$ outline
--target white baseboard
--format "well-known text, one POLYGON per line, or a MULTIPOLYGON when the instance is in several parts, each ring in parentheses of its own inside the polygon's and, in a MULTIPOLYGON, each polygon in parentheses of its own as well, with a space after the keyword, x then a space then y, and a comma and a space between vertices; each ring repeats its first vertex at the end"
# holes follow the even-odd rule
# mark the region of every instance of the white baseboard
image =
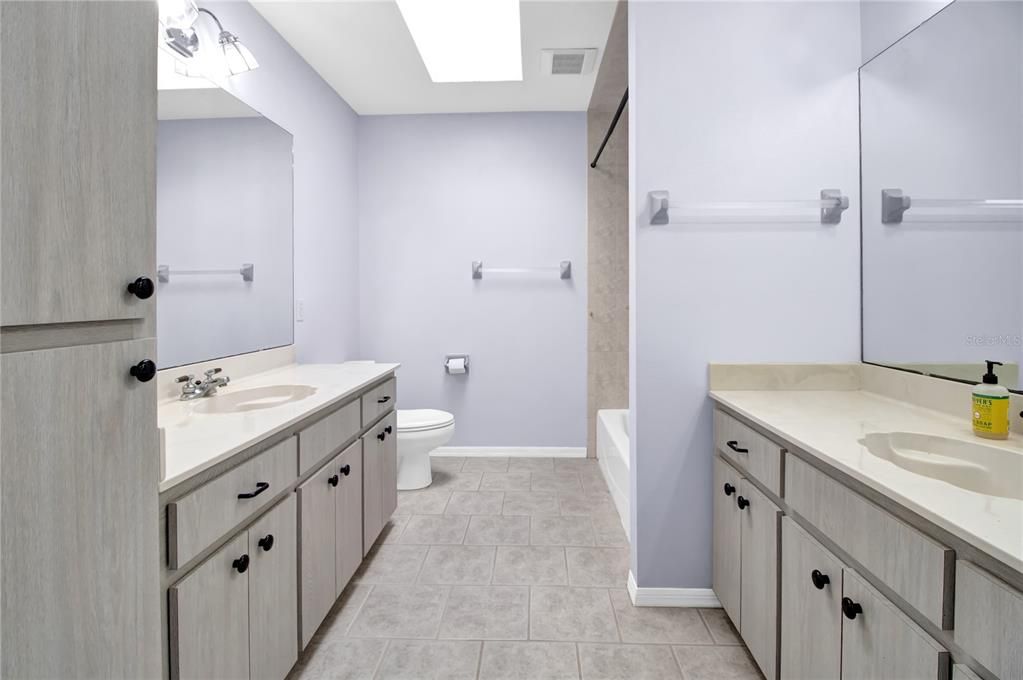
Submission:
POLYGON ((638 588, 634 575, 630 569, 627 587, 630 598, 635 606, 658 607, 711 608, 720 608, 721 604, 711 588, 638 588))
POLYGON ((462 447, 447 446, 436 448, 430 456, 486 457, 512 457, 525 458, 538 457, 561 458, 585 458, 587 452, 586 447, 462 447))

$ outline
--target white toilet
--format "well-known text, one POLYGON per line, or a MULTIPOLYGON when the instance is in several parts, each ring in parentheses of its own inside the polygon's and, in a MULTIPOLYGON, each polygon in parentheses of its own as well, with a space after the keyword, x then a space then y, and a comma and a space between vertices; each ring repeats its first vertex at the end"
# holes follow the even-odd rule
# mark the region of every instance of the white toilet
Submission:
POLYGON ((398 430, 397 445, 398 462, 397 485, 398 490, 410 490, 419 489, 429 486, 432 480, 430 452, 450 441, 454 433, 454 416, 446 411, 427 409, 417 409, 407 410, 399 409, 397 413, 397 426, 398 430))

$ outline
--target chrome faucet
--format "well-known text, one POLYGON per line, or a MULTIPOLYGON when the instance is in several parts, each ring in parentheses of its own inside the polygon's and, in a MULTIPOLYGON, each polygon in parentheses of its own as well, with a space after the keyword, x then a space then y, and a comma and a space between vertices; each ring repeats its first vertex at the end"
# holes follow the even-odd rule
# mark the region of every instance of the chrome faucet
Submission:
POLYGON ((205 379, 196 379, 194 375, 184 375, 177 378, 174 382, 183 384, 180 400, 190 400, 212 396, 216 393, 218 388, 225 386, 229 383, 230 378, 226 376, 220 377, 213 377, 223 370, 218 367, 205 371, 205 379))

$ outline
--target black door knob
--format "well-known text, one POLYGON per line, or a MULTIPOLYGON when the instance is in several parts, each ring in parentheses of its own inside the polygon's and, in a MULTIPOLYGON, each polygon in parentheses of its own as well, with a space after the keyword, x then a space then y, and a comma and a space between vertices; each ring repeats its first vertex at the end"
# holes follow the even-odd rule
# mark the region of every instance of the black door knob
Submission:
POLYGON ((274 537, 272 534, 268 534, 262 538, 258 540, 257 545, 262 549, 267 552, 271 550, 274 544, 274 537))
POLYGON ((393 430, 392 426, 387 426, 386 428, 385 426, 384 432, 387 434, 392 434, 393 430))
POLYGON ((377 434, 377 439, 381 441, 384 441, 386 437, 386 433, 385 432, 381 432, 377 434))
POLYGON ((340 472, 344 475, 349 477, 351 470, 350 464, 346 464, 340 468, 340 472))
POLYGON ((842 602, 842 610, 844 615, 851 620, 855 619, 858 615, 863 613, 862 606, 851 599, 847 597, 843 597, 842 602))
POLYGON ((816 589, 821 590, 830 583, 830 577, 815 569, 811 573, 811 581, 816 589))
POLYGON ((750 506, 750 501, 741 495, 737 497, 737 505, 740 509, 744 510, 750 506))
POLYGON ((736 488, 729 483, 725 483, 723 487, 724 495, 729 496, 736 492, 736 488))
POLYGON ((128 284, 127 289, 128 293, 134 295, 138 298, 144 300, 150 298, 155 291, 155 287, 151 279, 147 277, 138 277, 132 282, 128 284))
POLYGON ((130 367, 129 374, 141 382, 148 382, 156 375, 157 369, 156 365, 152 360, 144 359, 135 365, 130 367))
POLYGON ((233 561, 232 565, 239 573, 243 573, 248 570, 249 564, 249 557, 246 553, 241 556, 233 561))
POLYGON ((339 477, 338 475, 334 475, 330 477, 329 477, 327 481, 332 487, 336 487, 338 485, 339 481, 339 477))

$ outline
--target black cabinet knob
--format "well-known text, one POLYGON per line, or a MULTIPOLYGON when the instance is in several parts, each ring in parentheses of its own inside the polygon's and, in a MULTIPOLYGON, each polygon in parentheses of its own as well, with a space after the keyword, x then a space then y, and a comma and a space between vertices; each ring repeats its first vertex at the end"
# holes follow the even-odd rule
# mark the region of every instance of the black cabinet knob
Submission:
POLYGON ((738 443, 736 440, 732 440, 726 442, 727 447, 737 453, 744 454, 748 453, 750 451, 746 448, 738 447, 738 443))
POLYGON ((346 464, 340 468, 340 472, 344 475, 349 477, 351 470, 350 464, 346 464))
POLYGON ((387 426, 386 428, 385 426, 384 432, 387 434, 392 434, 393 430, 392 426, 387 426))
POLYGON ((337 475, 333 475, 327 479, 328 483, 329 484, 333 487, 337 486, 339 482, 339 476, 337 475))
POLYGON ((258 540, 257 545, 262 549, 267 552, 271 550, 274 544, 274 537, 272 534, 268 534, 262 538, 258 540))
POLYGON ((386 433, 385 432, 381 432, 377 434, 377 439, 381 441, 384 441, 386 437, 386 433))
POLYGON ((129 374, 141 382, 148 382, 156 375, 157 369, 156 365, 152 360, 144 359, 135 365, 130 367, 129 374))
POLYGON ((811 581, 816 589, 821 590, 830 583, 830 577, 815 569, 811 573, 811 581))
POLYGON ((727 496, 731 496, 737 490, 733 485, 729 483, 725 483, 723 487, 724 494, 727 496))
POLYGON ((127 292, 143 300, 150 298, 155 291, 155 287, 151 279, 147 277, 139 277, 127 285, 127 292))
POLYGON ((847 597, 843 597, 842 602, 842 610, 844 615, 851 620, 855 619, 858 615, 863 613, 862 606, 851 599, 847 597))
POLYGON ((744 510, 750 506, 750 501, 743 496, 739 495, 736 500, 738 508, 744 510))
POLYGON ((244 554, 238 558, 233 561, 232 565, 239 573, 243 573, 248 570, 250 560, 248 554, 244 554))

